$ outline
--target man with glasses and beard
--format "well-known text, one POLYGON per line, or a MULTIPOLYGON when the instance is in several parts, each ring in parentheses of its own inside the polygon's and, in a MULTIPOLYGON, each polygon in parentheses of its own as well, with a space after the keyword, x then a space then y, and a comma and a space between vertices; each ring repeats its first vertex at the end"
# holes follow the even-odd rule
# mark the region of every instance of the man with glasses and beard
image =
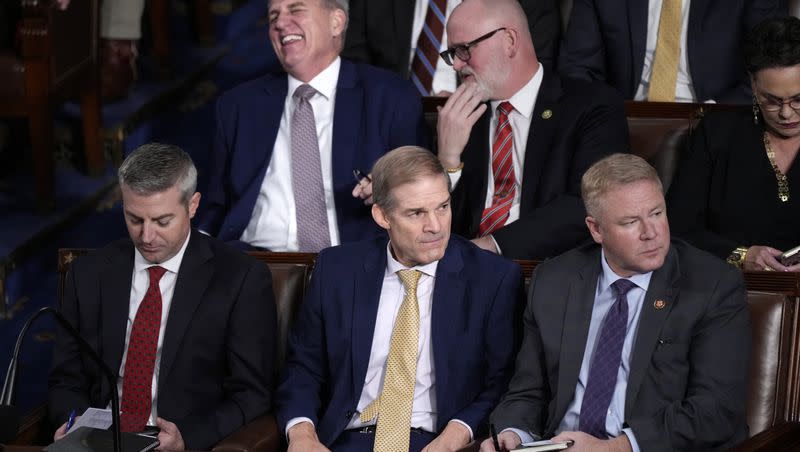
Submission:
POLYGON ((454 188, 452 198, 454 232, 474 240, 481 247, 512 258, 539 259, 557 255, 589 238, 583 224, 584 212, 579 193, 580 177, 589 166, 613 150, 628 150, 628 133, 623 102, 618 94, 603 84, 564 79, 539 63, 524 14, 516 0, 466 0, 454 10, 447 24, 448 49, 440 54, 459 74, 463 82, 440 110, 438 122, 438 156, 449 175, 454 188))

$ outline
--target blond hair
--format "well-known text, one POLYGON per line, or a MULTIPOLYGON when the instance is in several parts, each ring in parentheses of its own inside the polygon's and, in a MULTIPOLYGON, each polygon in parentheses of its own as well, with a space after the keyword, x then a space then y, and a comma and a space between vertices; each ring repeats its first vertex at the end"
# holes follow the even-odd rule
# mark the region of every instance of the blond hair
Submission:
POLYGON ((587 213, 591 216, 596 217, 600 209, 600 198, 613 188, 644 180, 654 182, 663 193, 663 186, 655 169, 646 161, 640 157, 632 154, 615 153, 598 161, 587 170, 582 177, 581 184, 581 194, 587 213))

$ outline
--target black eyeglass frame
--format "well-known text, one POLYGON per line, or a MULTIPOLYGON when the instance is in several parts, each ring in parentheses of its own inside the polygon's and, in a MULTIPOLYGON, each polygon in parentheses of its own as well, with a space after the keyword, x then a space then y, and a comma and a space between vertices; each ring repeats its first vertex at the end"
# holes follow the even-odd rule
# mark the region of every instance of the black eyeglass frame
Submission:
POLYGON ((481 36, 469 42, 462 44, 458 44, 448 48, 439 54, 446 64, 453 66, 454 61, 453 56, 458 57, 461 61, 466 62, 470 60, 471 56, 470 49, 481 42, 490 38, 499 31, 508 29, 505 27, 500 27, 481 36))

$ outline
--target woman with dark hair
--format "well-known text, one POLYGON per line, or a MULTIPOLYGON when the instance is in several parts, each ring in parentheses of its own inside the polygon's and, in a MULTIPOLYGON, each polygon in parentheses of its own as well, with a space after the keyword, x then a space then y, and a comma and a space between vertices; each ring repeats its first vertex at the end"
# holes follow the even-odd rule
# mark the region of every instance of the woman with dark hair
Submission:
POLYGON ((746 270, 800 271, 800 265, 780 257, 783 252, 800 244, 800 165, 793 164, 800 145, 800 26, 800 18, 770 18, 752 29, 743 48, 753 94, 752 110, 719 111, 707 114, 692 133, 687 154, 680 165, 667 196, 668 210, 673 234, 746 270))

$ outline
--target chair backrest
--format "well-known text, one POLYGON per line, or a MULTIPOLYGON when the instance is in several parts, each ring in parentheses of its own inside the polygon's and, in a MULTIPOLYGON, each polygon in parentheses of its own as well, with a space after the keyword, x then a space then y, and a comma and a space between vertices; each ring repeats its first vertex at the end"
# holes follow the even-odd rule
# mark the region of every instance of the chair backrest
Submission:
POLYGON ((747 409, 747 419, 751 435, 757 434, 776 424, 791 419, 789 399, 797 393, 797 332, 797 297, 773 293, 749 291, 747 297, 752 329, 752 342, 747 409))

